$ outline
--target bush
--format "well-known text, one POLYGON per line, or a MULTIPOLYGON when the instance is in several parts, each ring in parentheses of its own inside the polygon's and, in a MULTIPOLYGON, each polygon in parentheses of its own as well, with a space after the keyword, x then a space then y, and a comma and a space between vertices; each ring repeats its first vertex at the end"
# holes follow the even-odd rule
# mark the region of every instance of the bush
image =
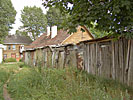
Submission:
POLYGON ((16 59, 14 58, 9 58, 4 60, 6 61, 4 62, 16 62, 16 59))
POLYGON ((22 59, 20 59, 19 62, 22 62, 22 59))

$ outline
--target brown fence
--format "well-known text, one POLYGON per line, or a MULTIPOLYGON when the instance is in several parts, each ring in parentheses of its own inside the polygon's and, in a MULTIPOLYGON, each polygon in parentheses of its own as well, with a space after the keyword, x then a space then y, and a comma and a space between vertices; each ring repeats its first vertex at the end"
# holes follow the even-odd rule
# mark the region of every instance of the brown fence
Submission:
POLYGON ((60 47, 54 46, 48 46, 43 48, 39 48, 34 50, 28 50, 26 51, 24 56, 25 58, 25 63, 35 66, 52 67, 62 68, 70 66, 76 67, 80 69, 82 69, 88 72, 89 73, 100 76, 108 78, 111 78, 119 81, 133 87, 133 40, 120 39, 116 41, 110 39, 106 39, 104 40, 84 41, 77 45, 73 45, 59 46, 60 47))

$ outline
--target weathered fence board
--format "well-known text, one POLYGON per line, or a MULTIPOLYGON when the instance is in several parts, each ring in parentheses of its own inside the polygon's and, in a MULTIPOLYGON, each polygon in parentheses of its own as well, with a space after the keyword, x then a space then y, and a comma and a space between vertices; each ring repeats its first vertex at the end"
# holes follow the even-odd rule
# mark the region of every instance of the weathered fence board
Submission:
POLYGON ((87 71, 89 73, 100 76, 108 78, 111 78, 120 81, 121 83, 125 83, 133 87, 133 40, 130 40, 124 39, 123 38, 116 41, 112 40, 107 40, 101 41, 101 40, 93 42, 83 42, 77 45, 73 45, 56 47, 46 47, 41 49, 37 49, 32 51, 26 51, 24 54, 25 59, 24 60, 26 64, 28 64, 36 66, 40 65, 46 67, 62 68, 71 66, 73 67, 77 66, 77 68, 87 71))

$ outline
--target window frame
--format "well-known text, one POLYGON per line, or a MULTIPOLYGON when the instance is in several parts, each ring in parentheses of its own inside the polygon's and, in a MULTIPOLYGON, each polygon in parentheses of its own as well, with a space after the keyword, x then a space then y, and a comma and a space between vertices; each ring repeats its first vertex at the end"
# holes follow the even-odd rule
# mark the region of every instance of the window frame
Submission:
POLYGON ((11 50, 11 45, 8 45, 8 50, 10 50, 11 50), (10 48, 10 49, 9 49, 9 48, 10 48))
POLYGON ((16 45, 12 45, 12 50, 16 50, 16 45), (14 47, 15 47, 15 48, 14 49, 14 47))

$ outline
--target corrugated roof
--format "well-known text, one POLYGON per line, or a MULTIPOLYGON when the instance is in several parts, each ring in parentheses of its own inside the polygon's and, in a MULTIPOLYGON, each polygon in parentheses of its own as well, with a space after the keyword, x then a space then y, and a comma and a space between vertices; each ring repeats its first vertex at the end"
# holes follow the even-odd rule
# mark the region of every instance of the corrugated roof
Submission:
POLYGON ((4 40, 4 44, 27 44, 27 45, 33 42, 32 41, 30 38, 29 38, 25 36, 15 35, 10 35, 6 36, 6 38, 4 40))

